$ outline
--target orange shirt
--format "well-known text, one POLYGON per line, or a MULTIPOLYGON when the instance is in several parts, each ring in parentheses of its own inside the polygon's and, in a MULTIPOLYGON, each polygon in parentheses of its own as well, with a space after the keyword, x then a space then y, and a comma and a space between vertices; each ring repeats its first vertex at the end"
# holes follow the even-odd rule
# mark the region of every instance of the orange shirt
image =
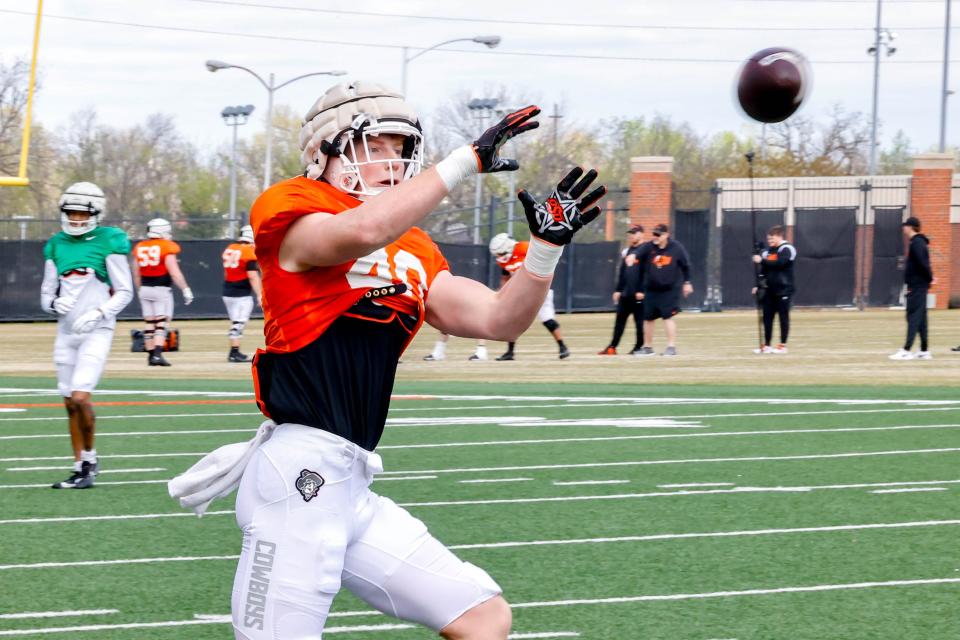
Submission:
POLYGON ((224 279, 228 282, 241 282, 248 279, 248 265, 252 262, 257 262, 254 246, 246 243, 232 243, 226 248, 222 254, 222 259, 224 270, 224 279))
POLYGON ((175 255, 181 252, 180 246, 175 242, 160 238, 152 238, 138 242, 132 252, 141 276, 152 277, 160 277, 168 275, 168 270, 165 264, 165 260, 168 255, 175 255))
POLYGON ((529 242, 525 241, 521 241, 516 243, 515 247, 511 255, 503 258, 497 257, 496 261, 501 268, 511 276, 522 266, 528 250, 529 242))
POLYGON ((293 222, 303 216, 318 212, 337 214, 360 205, 360 201, 337 190, 329 184, 299 176, 273 185, 258 197, 250 211, 250 222, 254 229, 256 256, 262 273, 266 347, 268 352, 285 353, 296 351, 313 342, 339 317, 345 313, 370 289, 404 283, 408 289, 403 294, 378 298, 378 303, 397 312, 418 316, 418 328, 424 317, 423 309, 429 288, 438 273, 449 268, 439 249, 425 232, 417 228, 410 229, 396 241, 364 257, 334 266, 313 268, 302 272, 293 273, 280 268, 279 250, 286 231, 293 222))

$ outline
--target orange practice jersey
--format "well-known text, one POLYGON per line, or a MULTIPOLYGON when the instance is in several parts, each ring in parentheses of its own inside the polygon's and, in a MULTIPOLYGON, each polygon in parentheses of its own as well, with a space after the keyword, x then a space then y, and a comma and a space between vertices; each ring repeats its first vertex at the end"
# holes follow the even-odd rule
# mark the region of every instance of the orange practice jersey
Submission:
POLYGON ((497 258, 497 263, 503 270, 512 276, 522 265, 525 259, 529 245, 528 241, 521 241, 516 243, 514 250, 510 256, 503 258, 497 258))
POLYGON ((222 254, 222 259, 224 270, 224 279, 228 282, 239 282, 247 280, 248 276, 248 272, 247 268, 249 263, 257 261, 254 246, 250 244, 242 243, 232 243, 226 248, 222 254))
POLYGON ((423 318, 423 309, 428 291, 436 275, 449 267, 439 250, 426 233, 414 227, 396 241, 364 257, 335 266, 315 268, 292 274, 279 266, 279 250, 286 231, 293 222, 303 216, 318 212, 337 214, 360 205, 360 201, 325 183, 300 176, 276 184, 259 196, 249 214, 254 231, 256 256, 262 273, 266 347, 268 352, 285 353, 296 351, 313 342, 339 317, 344 314, 371 289, 405 283, 406 293, 377 299, 378 303, 397 312, 418 317, 418 327, 423 318))
POLYGON ((132 252, 141 276, 150 277, 160 277, 170 275, 164 261, 168 255, 175 255, 181 252, 180 246, 175 242, 160 238, 152 238, 138 242, 132 252))

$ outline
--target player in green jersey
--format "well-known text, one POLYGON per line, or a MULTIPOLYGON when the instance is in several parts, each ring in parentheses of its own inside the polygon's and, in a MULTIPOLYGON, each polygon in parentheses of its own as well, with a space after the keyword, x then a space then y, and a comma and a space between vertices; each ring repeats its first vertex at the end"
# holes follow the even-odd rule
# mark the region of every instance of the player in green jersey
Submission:
POLYGON ((99 219, 103 214, 105 199, 103 192, 93 183, 81 182, 69 186, 60 199, 62 232, 55 234, 44 246, 45 267, 41 291, 41 304, 44 311, 59 316, 53 356, 57 371, 58 389, 64 398, 75 460, 72 476, 54 484, 52 488, 79 489, 92 487, 99 466, 94 442, 95 420, 91 396, 103 370, 113 337, 117 314, 132 300, 133 287, 128 258, 130 243, 125 232, 119 228, 99 226, 99 219))

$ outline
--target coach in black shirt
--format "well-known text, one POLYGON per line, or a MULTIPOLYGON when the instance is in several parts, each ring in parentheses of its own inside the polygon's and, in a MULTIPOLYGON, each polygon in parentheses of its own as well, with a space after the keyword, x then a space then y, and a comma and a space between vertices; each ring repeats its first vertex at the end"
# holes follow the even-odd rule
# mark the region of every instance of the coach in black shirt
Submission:
POLYGON ((763 287, 753 289, 763 310, 764 342, 760 348, 754 349, 755 353, 767 353, 786 354, 790 323, 789 315, 791 302, 794 292, 794 265, 797 255, 795 247, 785 240, 783 226, 774 226, 769 229, 766 237, 768 248, 758 255, 753 255, 753 261, 760 265, 763 287), (780 342, 775 348, 771 347, 774 319, 779 315, 780 327, 780 342))
POLYGON ((889 358, 895 360, 932 359, 928 343, 927 294, 934 279, 929 256, 929 240, 924 234, 920 233, 921 223, 917 217, 909 217, 902 225, 904 236, 909 243, 904 270, 904 278, 907 289, 906 300, 907 336, 903 347, 889 358), (911 349, 918 332, 920 337, 920 350, 914 355, 911 349))
POLYGON ((610 344, 598 353, 601 355, 616 355, 616 349, 624 332, 628 317, 633 316, 636 329, 636 343, 631 353, 638 353, 643 345, 643 302, 637 299, 640 283, 640 268, 638 256, 644 245, 644 228, 640 225, 632 225, 627 232, 628 245, 622 253, 616 287, 613 296, 613 301, 617 306, 614 331, 610 344))
POLYGON ((666 224, 659 224, 653 229, 651 241, 644 246, 639 255, 641 274, 641 293, 637 296, 644 302, 644 346, 637 355, 646 356, 653 355, 652 342, 656 318, 664 319, 667 336, 667 346, 662 356, 676 356, 676 324, 673 318, 680 310, 680 296, 687 297, 694 291, 690 280, 690 261, 684 246, 670 238, 669 229, 666 224))

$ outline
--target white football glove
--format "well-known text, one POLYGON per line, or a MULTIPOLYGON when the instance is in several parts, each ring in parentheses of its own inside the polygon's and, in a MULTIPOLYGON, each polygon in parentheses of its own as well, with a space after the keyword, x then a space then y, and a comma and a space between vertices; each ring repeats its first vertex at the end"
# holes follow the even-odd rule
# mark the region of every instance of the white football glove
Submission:
POLYGON ((88 333, 94 329, 104 318, 103 312, 98 308, 86 312, 76 319, 72 326, 73 332, 81 334, 88 333))
POLYGON ((65 315, 70 312, 76 303, 76 299, 65 297, 58 297, 53 300, 52 307, 55 312, 60 315, 65 315))
POLYGON ((190 287, 187 287, 182 290, 182 294, 184 299, 184 304, 188 306, 194 301, 194 295, 190 287))

